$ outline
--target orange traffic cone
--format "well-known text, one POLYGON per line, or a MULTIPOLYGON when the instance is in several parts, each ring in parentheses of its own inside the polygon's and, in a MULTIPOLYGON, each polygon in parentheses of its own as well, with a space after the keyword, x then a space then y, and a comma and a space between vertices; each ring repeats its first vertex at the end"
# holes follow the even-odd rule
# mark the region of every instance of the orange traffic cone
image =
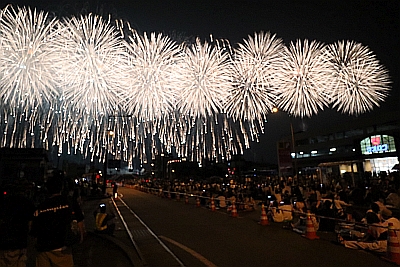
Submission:
POLYGON ((231 217, 235 217, 234 218, 238 217, 238 213, 236 208, 235 201, 233 201, 232 204, 231 217))
POLYGON ((307 214, 306 229, 306 234, 302 236, 311 240, 318 239, 320 238, 316 235, 316 233, 312 220, 311 216, 313 216, 315 215, 311 215, 310 211, 308 210, 307 214))
POLYGON ((185 194, 185 204, 188 204, 189 202, 189 198, 187 194, 185 194))
POLYGON ((176 192, 176 201, 180 201, 180 193, 178 192, 176 192))
POLYGON ((386 257, 382 257, 384 260, 400 265, 400 246, 396 233, 395 229, 394 231, 393 223, 389 223, 388 226, 387 246, 387 253, 386 257))
POLYGON ((214 198, 212 195, 211 200, 211 205, 210 203, 211 207, 211 211, 215 211, 216 207, 215 206, 214 198))
POLYGON ((200 207, 201 205, 199 197, 197 195, 196 200, 196 207, 200 207))
POLYGON ((261 215, 260 222, 258 222, 262 225, 269 225, 269 223, 267 215, 265 209, 264 204, 262 204, 261 211, 261 215))

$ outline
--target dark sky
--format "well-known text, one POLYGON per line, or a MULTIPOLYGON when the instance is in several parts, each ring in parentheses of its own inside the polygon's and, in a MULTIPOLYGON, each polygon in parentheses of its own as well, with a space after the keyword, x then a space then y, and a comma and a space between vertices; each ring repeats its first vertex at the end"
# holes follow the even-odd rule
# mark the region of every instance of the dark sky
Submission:
MULTIPOLYGON (((373 112, 360 116, 368 116, 387 111, 400 110, 399 78, 400 48, 399 36, 400 0, 342 0, 233 0, 229 1, 221 0, 125 0, 114 0, 112 1, 86 1, 86 9, 98 14, 105 15, 112 14, 114 18, 121 18, 127 20, 141 32, 163 32, 168 33, 173 31, 189 36, 198 36, 203 39, 207 39, 211 33, 216 38, 226 38, 233 44, 241 41, 248 36, 260 31, 269 31, 283 39, 286 44, 297 39, 304 39, 315 40, 325 43, 330 43, 340 40, 353 40, 369 47, 380 61, 389 71, 393 84, 391 96, 379 108, 375 108, 373 112)), ((252 152, 246 153, 248 158, 276 163, 276 141, 283 136, 290 135, 290 118, 285 114, 274 114, 269 116, 269 122, 266 129, 268 133, 261 137, 261 143, 253 146, 252 152)), ((356 119, 350 116, 340 114, 332 110, 327 110, 309 119, 293 119, 294 130, 298 132, 303 124, 309 129, 317 127, 326 127, 333 124, 356 119)), ((7 3, 37 7, 46 11, 55 10, 66 13, 79 12, 84 4, 74 4, 70 1, 53 1, 33 0, 9 1, 1 0, 3 8, 7 3)))

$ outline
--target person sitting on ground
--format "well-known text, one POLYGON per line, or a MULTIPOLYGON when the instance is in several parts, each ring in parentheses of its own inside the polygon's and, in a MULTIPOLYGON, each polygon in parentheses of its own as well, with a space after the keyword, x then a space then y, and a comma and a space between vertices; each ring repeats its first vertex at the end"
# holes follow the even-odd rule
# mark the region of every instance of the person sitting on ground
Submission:
POLYGON ((227 206, 226 202, 226 198, 222 192, 220 192, 218 197, 219 203, 219 208, 226 208, 227 206))
POLYGON ((244 209, 247 211, 251 211, 255 210, 255 206, 256 206, 254 199, 251 197, 246 197, 245 200, 244 209))
POLYGON ((279 203, 276 201, 272 201, 269 208, 267 215, 269 220, 280 223, 284 221, 284 217, 283 213, 279 208, 279 203))
MULTIPOLYGON (((308 213, 307 216, 302 216, 296 223, 292 223, 291 226, 293 231, 303 234, 306 232, 307 224, 306 220, 307 220, 308 213)), ((315 217, 317 209, 314 207, 310 210, 311 220, 315 231, 318 231, 319 229, 319 220, 315 217)))
MULTIPOLYGON (((368 215, 369 212, 376 214, 377 218, 378 216, 379 222, 383 222, 384 220, 381 214, 380 213, 380 208, 378 204, 374 203, 373 202, 370 206, 370 207, 369 211, 368 209, 365 215, 368 215)), ((366 224, 367 224, 367 218, 366 216, 360 221, 362 222, 366 224)))
POLYGON ((115 227, 115 223, 113 222, 113 218, 115 218, 115 215, 113 213, 109 214, 105 211, 107 210, 106 205, 103 203, 99 205, 98 209, 95 210, 93 214, 94 214, 96 226, 95 224, 95 232, 98 233, 102 233, 112 235, 114 234, 115 227))
POLYGON ((398 194, 394 188, 392 188, 389 190, 389 194, 386 198, 386 204, 389 205, 390 205, 398 209, 400 208, 400 198, 398 194))
POLYGON ((302 195, 299 195, 294 203, 293 210, 293 223, 295 223, 299 221, 301 216, 306 212, 306 206, 303 198, 302 195))
POLYGON ((280 209, 283 213, 284 217, 284 221, 286 221, 288 222, 293 220, 293 214, 292 216, 293 208, 293 207, 291 203, 290 204, 290 199, 287 199, 287 198, 283 200, 283 205, 280 206, 280 209))
POLYGON ((346 201, 341 200, 341 198, 339 194, 338 194, 334 197, 333 202, 333 209, 335 213, 335 217, 340 219, 344 219, 346 216, 345 212, 345 208, 348 206, 350 206, 352 205, 345 202, 346 201))
POLYGON ((389 223, 393 223, 393 229, 400 229, 400 223, 398 219, 394 218, 389 218, 391 219, 382 223, 375 212, 367 212, 366 218, 368 225, 368 231, 366 235, 362 239, 358 240, 346 240, 339 234, 337 239, 339 243, 343 245, 348 248, 355 249, 360 249, 382 253, 387 251, 387 228, 389 223))
POLYGON ((374 203, 376 203, 379 207, 379 214, 381 214, 383 218, 388 218, 392 217, 392 211, 385 206, 384 200, 377 198, 379 199, 375 199, 374 203))

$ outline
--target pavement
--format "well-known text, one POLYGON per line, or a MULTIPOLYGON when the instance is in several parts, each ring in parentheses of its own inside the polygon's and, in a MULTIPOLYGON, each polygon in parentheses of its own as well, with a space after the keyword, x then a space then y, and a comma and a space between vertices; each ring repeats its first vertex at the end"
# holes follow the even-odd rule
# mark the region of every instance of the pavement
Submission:
MULTIPOLYGON (((74 267, 100 267, 105 266, 120 267, 141 266, 141 263, 132 246, 129 245, 129 238, 126 232, 116 218, 116 230, 113 236, 102 234, 98 234, 94 232, 95 227, 95 219, 93 215, 93 211, 96 210, 100 203, 106 203, 108 207, 108 211, 115 212, 109 197, 98 197, 94 198, 85 198, 81 207, 85 217, 85 225, 87 234, 83 243, 74 245, 73 247, 74 267)), ((29 239, 27 267, 35 267, 35 252, 33 239, 29 239)))

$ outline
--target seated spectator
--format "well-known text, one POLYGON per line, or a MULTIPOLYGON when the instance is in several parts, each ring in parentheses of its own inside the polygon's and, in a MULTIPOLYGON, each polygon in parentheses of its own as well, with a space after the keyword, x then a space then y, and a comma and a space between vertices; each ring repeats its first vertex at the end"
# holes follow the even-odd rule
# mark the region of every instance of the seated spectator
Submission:
POLYGON ((346 201, 341 200, 340 195, 336 195, 334 201, 334 207, 335 217, 338 218, 342 219, 345 218, 345 207, 350 206, 352 205, 345 202, 346 201))
POLYGON ((391 190, 390 188, 389 194, 386 198, 386 204, 389 205, 390 205, 398 209, 400 208, 400 198, 398 194, 394 188, 392 188, 391 190))
POLYGON ((283 200, 283 205, 280 206, 280 210, 283 212, 284 222, 286 222, 286 224, 282 227, 286 228, 290 228, 290 223, 292 222, 293 218, 293 207, 290 201, 290 199, 287 199, 283 200))
POLYGON ((111 235, 115 234, 114 233, 115 227, 115 223, 112 221, 115 217, 115 215, 111 213, 112 214, 107 214, 106 209, 107 209, 105 204, 100 204, 97 210, 95 210, 93 214, 95 218, 95 223, 96 223, 95 227, 95 232, 99 233, 103 233, 111 235))
POLYGON ((221 193, 220 193, 218 197, 219 208, 225 208, 227 207, 226 200, 225 196, 221 193))
POLYGON ((384 218, 388 218, 392 217, 392 211, 386 207, 386 205, 379 199, 377 199, 373 202, 376 203, 379 207, 379 214, 384 218))
MULTIPOLYGON (((372 212, 376 214, 379 219, 380 222, 384 221, 384 220, 380 212, 380 208, 378 204, 376 203, 372 203, 369 210, 367 210, 366 214, 367 216, 368 212, 372 212)), ((364 217, 362 221, 362 222, 367 223, 366 217, 364 217)))
MULTIPOLYGON (((346 240, 340 235, 338 235, 338 242, 348 248, 355 249, 362 249, 370 251, 379 252, 387 252, 387 227, 390 222, 393 223, 394 229, 400 229, 400 223, 398 219, 394 218, 390 218, 390 220, 383 222, 381 222, 377 215, 373 212, 367 212, 366 218, 368 225, 368 232, 363 239, 357 240, 346 240)), ((396 234, 399 236, 399 233, 396 234)))
MULTIPOLYGON (((307 216, 301 216, 300 220, 295 223, 292 223, 291 226, 293 231, 303 234, 306 232, 307 224, 307 216)), ((313 208, 310 212, 311 216, 311 218, 315 231, 318 231, 319 229, 319 221, 315 215, 316 209, 317 208, 313 208)))
POLYGON ((299 195, 296 202, 294 202, 293 213, 293 217, 292 221, 295 223, 300 220, 300 216, 304 216, 303 215, 306 211, 306 209, 303 197, 300 195, 299 195))
POLYGON ((272 201, 268 212, 267 215, 269 219, 270 220, 274 222, 278 222, 279 223, 284 221, 284 217, 283 213, 279 208, 279 203, 276 201, 272 201))
POLYGON ((320 218, 319 230, 322 231, 333 232, 335 229, 335 219, 334 221, 335 216, 332 201, 331 199, 324 199, 322 203, 322 208, 318 210, 316 214, 323 217, 320 218))
POLYGON ((251 197, 247 197, 245 198, 244 209, 247 211, 251 211, 255 210, 255 205, 256 207, 254 199, 251 197))

